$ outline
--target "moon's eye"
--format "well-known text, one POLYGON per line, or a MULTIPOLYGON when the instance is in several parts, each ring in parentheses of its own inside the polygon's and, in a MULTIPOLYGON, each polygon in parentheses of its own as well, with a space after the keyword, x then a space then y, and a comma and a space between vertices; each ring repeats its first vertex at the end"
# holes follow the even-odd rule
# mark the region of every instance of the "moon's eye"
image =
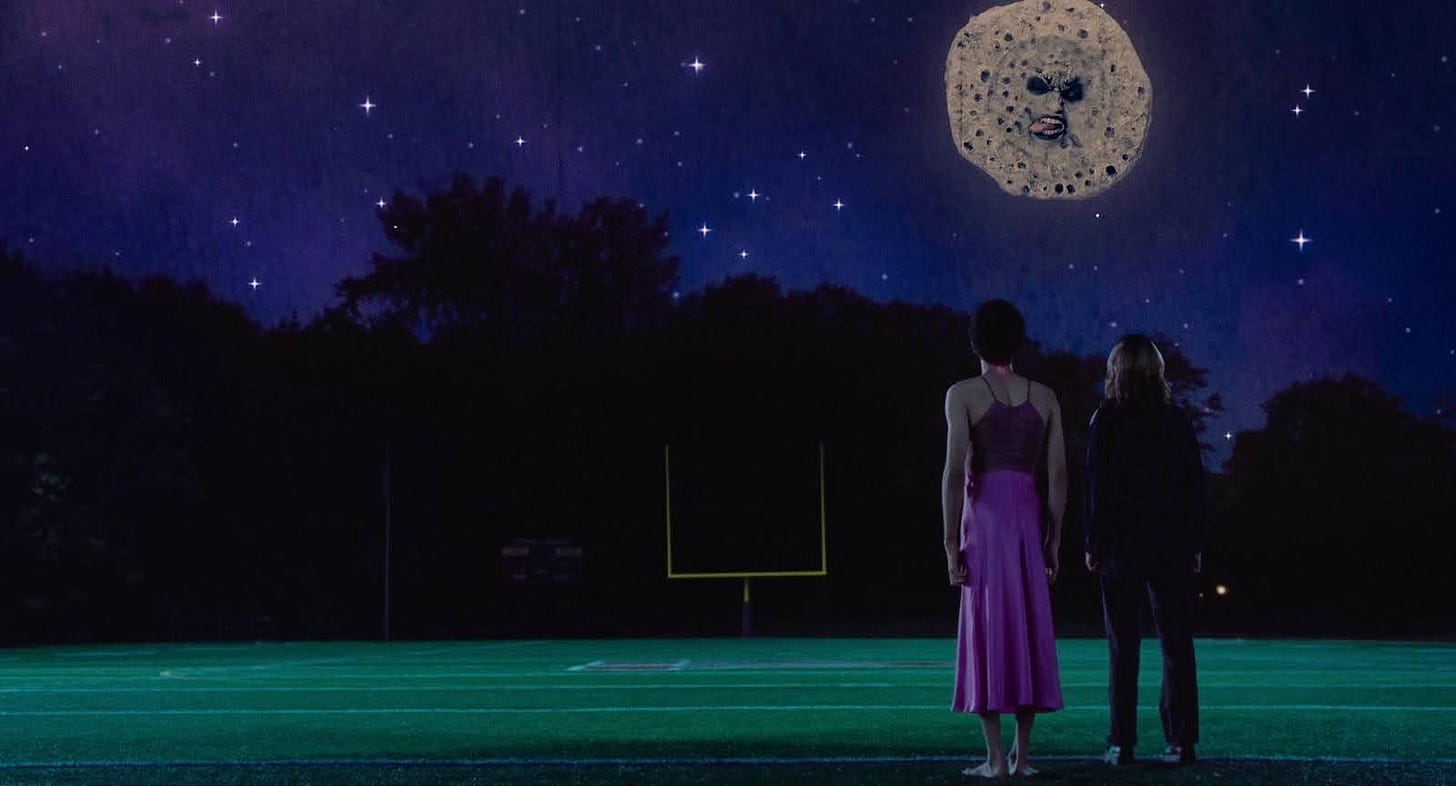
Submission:
POLYGON ((1082 100, 1083 96, 1083 88, 1079 78, 1072 78, 1061 87, 1061 95, 1063 99, 1068 102, 1074 102, 1082 100))
POLYGON ((1034 95, 1041 95, 1049 92, 1050 87, 1047 81, 1042 76, 1034 76, 1029 79, 1027 83, 1027 90, 1034 95))

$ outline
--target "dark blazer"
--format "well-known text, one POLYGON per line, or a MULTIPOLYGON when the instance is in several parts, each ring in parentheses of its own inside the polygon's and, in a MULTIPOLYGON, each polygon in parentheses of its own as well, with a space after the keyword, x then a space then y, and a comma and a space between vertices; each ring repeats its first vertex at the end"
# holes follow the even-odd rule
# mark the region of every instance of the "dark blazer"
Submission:
POLYGON ((1200 449, 1190 418, 1179 408, 1162 404, 1114 404, 1106 401, 1093 416, 1088 432, 1084 508, 1085 549, 1100 563, 1099 572, 1111 575, 1142 575, 1176 566, 1192 565, 1193 554, 1204 551, 1207 530, 1205 478, 1200 449))

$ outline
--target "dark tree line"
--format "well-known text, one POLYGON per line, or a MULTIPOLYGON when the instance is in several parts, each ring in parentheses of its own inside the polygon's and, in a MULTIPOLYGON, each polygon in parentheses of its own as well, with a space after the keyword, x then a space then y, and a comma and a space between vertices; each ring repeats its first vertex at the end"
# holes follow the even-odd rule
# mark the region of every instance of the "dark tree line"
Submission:
MULTIPOLYGON (((396 636, 733 632, 739 587, 727 582, 668 582, 664 577, 663 445, 674 444, 727 467, 763 465, 777 444, 827 445, 830 576, 757 584, 760 628, 785 632, 948 633, 956 597, 944 585, 938 556, 944 388, 977 370, 966 340, 967 315, 947 308, 876 302, 838 286, 785 293, 774 280, 750 274, 674 298, 677 260, 669 254, 668 221, 627 200, 600 199, 569 215, 497 180, 462 179, 422 199, 400 193, 380 215, 395 250, 338 285, 339 303, 308 323, 264 328, 199 284, 123 279, 105 270, 49 280, 18 255, 0 255, 0 625, 10 640, 155 639, 227 636, 376 637, 382 622, 385 487, 392 513, 393 629, 396 636), (585 551, 583 584, 536 588, 502 582, 500 548, 517 537, 570 539, 585 551)), ((1269 426, 1240 436, 1224 474, 1214 476, 1214 540, 1206 582, 1232 591, 1204 599, 1207 624, 1220 631, 1450 632, 1455 614, 1438 577, 1452 549, 1452 429, 1412 415, 1370 381, 1350 378, 1295 385, 1268 402, 1269 426)), ((1058 392, 1066 419, 1074 487, 1055 602, 1064 629, 1093 631, 1099 622, 1095 584, 1079 567, 1079 495, 1084 428, 1100 397, 1103 360, 1029 345, 1017 365, 1058 392)), ((1201 368, 1163 340, 1176 397, 1200 426, 1222 409, 1201 368)))

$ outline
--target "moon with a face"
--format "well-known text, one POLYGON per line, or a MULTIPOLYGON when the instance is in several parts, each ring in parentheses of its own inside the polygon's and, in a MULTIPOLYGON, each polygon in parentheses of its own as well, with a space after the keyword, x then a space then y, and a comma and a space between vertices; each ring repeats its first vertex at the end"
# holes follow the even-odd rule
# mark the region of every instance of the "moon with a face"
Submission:
POLYGON ((1088 0, 1022 0, 976 14, 957 34, 950 49, 946 73, 947 103, 953 139, 961 155, 993 178, 1008 193, 1042 199, 1077 199, 1095 196, 1123 179, 1140 157, 1150 122, 1152 85, 1128 36, 1106 12, 1088 0))

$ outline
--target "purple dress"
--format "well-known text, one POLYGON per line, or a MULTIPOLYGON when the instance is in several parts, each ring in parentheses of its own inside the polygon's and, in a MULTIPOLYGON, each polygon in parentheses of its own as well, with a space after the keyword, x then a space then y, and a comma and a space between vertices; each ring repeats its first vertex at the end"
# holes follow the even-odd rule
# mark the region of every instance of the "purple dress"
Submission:
POLYGON ((972 458, 961 525, 961 544, 971 583, 962 589, 959 623, 953 711, 1012 713, 1025 707, 1042 713, 1063 708, 1040 521, 1042 506, 1036 490, 1035 475, 1046 424, 1029 401, 1010 407, 998 399, 971 429, 972 458))

